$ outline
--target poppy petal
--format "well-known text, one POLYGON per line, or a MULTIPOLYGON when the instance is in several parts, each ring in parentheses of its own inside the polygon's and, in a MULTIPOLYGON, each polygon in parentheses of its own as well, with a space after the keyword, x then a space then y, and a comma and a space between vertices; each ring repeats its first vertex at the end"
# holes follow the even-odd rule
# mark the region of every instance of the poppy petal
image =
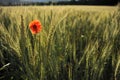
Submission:
POLYGON ((35 34, 40 32, 42 28, 41 24, 39 20, 35 20, 31 22, 30 21, 29 27, 32 34, 35 34))

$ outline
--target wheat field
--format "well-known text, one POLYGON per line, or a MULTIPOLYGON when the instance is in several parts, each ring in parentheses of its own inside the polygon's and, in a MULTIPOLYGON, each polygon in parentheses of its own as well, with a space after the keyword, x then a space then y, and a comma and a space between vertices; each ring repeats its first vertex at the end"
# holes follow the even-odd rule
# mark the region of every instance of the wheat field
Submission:
POLYGON ((60 6, 21 6, 2 7, 1 5, 0 10, 0 80, 120 80, 120 8, 117 6, 60 6), (34 36, 30 31, 29 26, 30 21, 37 19, 41 22, 42 26, 42 31, 34 36))

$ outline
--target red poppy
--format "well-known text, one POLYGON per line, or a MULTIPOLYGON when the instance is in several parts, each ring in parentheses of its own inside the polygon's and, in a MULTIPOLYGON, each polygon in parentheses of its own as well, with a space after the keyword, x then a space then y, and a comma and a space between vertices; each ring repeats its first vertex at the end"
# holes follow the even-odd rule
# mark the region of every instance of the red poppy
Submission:
POLYGON ((29 27, 33 35, 34 34, 39 33, 40 32, 42 28, 41 24, 39 20, 32 20, 34 21, 30 22, 29 27))

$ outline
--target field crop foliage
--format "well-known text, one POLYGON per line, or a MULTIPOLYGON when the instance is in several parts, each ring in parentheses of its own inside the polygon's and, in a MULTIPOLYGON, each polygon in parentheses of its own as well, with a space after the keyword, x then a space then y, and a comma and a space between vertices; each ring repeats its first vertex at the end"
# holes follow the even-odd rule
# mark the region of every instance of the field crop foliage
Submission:
POLYGON ((20 7, 0 7, 0 80, 120 80, 120 10, 117 6, 113 7, 85 6, 28 6, 20 7), (29 25, 30 22, 35 19, 39 19, 42 25, 42 29, 40 33, 34 35, 30 32, 29 25))

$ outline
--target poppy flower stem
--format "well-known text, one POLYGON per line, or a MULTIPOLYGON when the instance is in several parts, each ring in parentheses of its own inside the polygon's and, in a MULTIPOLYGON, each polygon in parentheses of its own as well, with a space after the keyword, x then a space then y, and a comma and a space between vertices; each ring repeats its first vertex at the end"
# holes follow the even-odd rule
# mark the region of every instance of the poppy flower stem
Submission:
POLYGON ((35 51, 36 45, 36 35, 33 35, 33 50, 32 48, 33 52, 32 50, 33 56, 33 64, 35 67, 35 59, 36 55, 35 51))

